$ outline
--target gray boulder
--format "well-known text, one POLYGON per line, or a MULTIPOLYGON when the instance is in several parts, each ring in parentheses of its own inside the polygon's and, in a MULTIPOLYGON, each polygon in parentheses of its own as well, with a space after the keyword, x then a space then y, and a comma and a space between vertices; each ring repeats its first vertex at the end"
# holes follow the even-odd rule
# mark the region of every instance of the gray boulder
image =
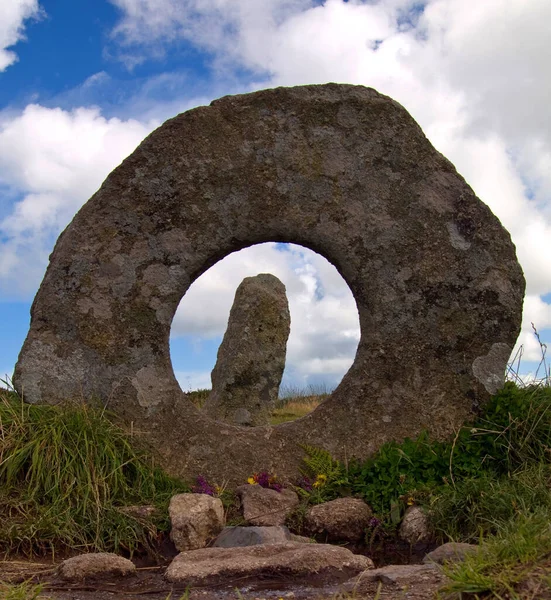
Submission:
POLYGON ((290 331, 290 315, 284 284, 276 277, 270 274, 260 274, 254 277, 245 278, 237 289, 225 334, 218 351, 217 361, 211 375, 212 389, 203 409, 211 417, 234 424, 252 426, 267 425, 277 399, 285 364, 287 339, 290 331))

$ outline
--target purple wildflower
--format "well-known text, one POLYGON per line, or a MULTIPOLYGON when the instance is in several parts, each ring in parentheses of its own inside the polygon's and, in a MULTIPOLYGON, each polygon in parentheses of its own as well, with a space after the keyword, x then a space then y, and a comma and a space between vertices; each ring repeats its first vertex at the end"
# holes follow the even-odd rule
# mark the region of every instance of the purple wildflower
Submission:
POLYGON ((204 476, 198 476, 196 479, 196 485, 192 487, 192 493, 205 494, 211 496, 216 496, 215 488, 209 484, 204 476))
POLYGON ((313 483, 309 477, 305 476, 303 476, 298 482, 298 487, 299 487, 308 492, 312 492, 313 488, 313 483))
POLYGON ((264 488, 272 489, 280 493, 283 488, 283 486, 277 481, 275 476, 266 471, 262 471, 254 474, 252 478, 256 484, 264 488))
POLYGON ((378 518, 374 517, 372 517, 369 522, 368 524, 370 528, 374 528, 373 529, 379 526, 380 526, 381 522, 378 518))

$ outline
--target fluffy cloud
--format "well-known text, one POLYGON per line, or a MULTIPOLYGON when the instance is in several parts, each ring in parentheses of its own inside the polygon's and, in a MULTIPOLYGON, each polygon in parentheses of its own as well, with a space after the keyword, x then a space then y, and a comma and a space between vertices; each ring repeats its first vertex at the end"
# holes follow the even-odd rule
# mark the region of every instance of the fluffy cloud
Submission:
POLYGON ((511 233, 527 279, 528 298, 539 298, 540 310, 527 298, 522 340, 529 346, 529 356, 534 357, 537 349, 530 325, 532 321, 543 331, 551 326, 545 315, 550 306, 541 297, 551 292, 551 167, 551 123, 548 106, 551 95, 551 72, 549 68, 551 4, 548 0, 487 0, 465 4, 465 0, 374 0, 278 1, 228 0, 112 0, 124 13, 115 35, 126 44, 162 45, 182 39, 211 53, 214 68, 247 69, 257 77, 256 87, 337 81, 371 86, 401 102, 415 117, 437 148, 450 158, 479 196, 487 203, 511 233))
POLYGON ((146 126, 135 121, 103 118, 98 109, 81 108, 68 112, 58 108, 52 109, 30 104, 18 115, 0 114, 0 184, 4 196, 17 199, 10 212, 4 211, 5 216, 0 221, 0 292, 4 296, 26 294, 35 290, 44 272, 48 255, 57 236, 78 209, 99 186, 108 173, 124 158, 128 155, 148 132, 146 126))
POLYGON ((32 17, 37 18, 41 15, 41 10, 37 0, 6 0, 0 4, 0 73, 17 60, 16 53, 8 49, 24 38, 24 21, 32 17))
MULTIPOLYGON (((193 338, 222 337, 225 331, 236 288, 244 278, 263 272, 269 272, 279 277, 286 287, 291 316, 291 333, 288 341, 286 369, 283 381, 302 386, 321 381, 331 385, 337 384, 352 363, 359 340, 359 320, 356 305, 350 290, 336 269, 324 258, 310 250, 296 245, 281 246, 272 242, 251 247, 228 256, 212 267, 192 285, 182 300, 172 325, 172 336, 188 335, 193 338)), ((206 378, 209 373, 186 373, 179 369, 178 358, 173 356, 175 371, 184 388, 206 378)))

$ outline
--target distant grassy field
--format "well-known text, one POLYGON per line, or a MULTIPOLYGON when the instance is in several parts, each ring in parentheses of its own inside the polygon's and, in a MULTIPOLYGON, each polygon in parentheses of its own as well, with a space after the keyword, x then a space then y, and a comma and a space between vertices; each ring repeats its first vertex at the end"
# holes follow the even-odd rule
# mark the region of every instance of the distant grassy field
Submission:
MULTIPOLYGON (((272 414, 270 421, 270 425, 275 425, 296 420, 310 413, 322 402, 330 395, 325 386, 310 386, 304 389, 293 387, 283 387, 280 391, 280 397, 272 414)), ((201 389, 193 391, 187 393, 188 398, 198 408, 202 408, 211 390, 207 389, 201 389)))

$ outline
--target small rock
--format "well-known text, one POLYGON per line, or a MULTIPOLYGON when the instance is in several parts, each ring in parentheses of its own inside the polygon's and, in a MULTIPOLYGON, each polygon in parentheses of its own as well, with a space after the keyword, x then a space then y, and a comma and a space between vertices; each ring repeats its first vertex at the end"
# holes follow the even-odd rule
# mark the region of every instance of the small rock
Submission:
POLYGON ((64 560, 60 565, 58 569, 58 576, 63 579, 69 581, 78 581, 88 578, 106 578, 116 576, 127 576, 136 574, 136 566, 129 560, 113 553, 87 553, 64 560))
POLYGON ((208 543, 220 533, 224 526, 224 510, 221 500, 205 494, 179 494, 172 497, 169 506, 169 514, 172 526, 170 536, 176 547, 180 551, 191 550, 205 547, 208 543))
POLYGON ((308 533, 326 535, 329 541, 345 541, 356 542, 362 539, 372 516, 372 510, 362 499, 350 498, 341 498, 318 505, 309 509, 305 518, 305 526, 308 533))
POLYGON ((236 492, 241 501, 242 513, 246 521, 252 525, 259 526, 280 526, 284 524, 287 516, 299 503, 298 495, 292 490, 284 489, 279 492, 275 490, 264 488, 258 485, 248 485, 237 487, 236 492))
POLYGON ((399 537, 405 541, 412 545, 419 542, 425 542, 431 540, 431 530, 428 516, 424 510, 418 506, 411 506, 406 511, 399 529, 399 537))
POLYGON ((211 547, 221 547, 225 548, 238 547, 243 547, 264 544, 278 544, 285 543, 291 539, 291 535, 287 527, 282 526, 264 527, 245 527, 237 526, 235 527, 226 527, 215 540, 211 547))
POLYGON ((467 554, 473 553, 477 551, 478 546, 473 544, 449 542, 442 545, 430 552, 424 557, 423 562, 427 564, 433 563, 442 564, 445 562, 461 562, 467 554))
POLYGON ((165 576, 169 582, 193 586, 198 585, 207 586, 223 583, 231 586, 233 578, 242 582, 246 578, 276 577, 281 578, 299 578, 310 582, 314 578, 322 578, 324 582, 337 582, 342 581, 360 572, 373 567, 372 561, 367 557, 356 555, 344 548, 325 544, 316 544, 310 545, 293 542, 287 542, 283 544, 259 545, 237 548, 209 548, 185 552, 178 555, 168 567, 165 576))
POLYGON ((409 588, 414 585, 427 582, 444 583, 445 577, 437 566, 433 564, 431 565, 391 565, 376 569, 364 571, 356 577, 346 582, 342 587, 342 591, 361 593, 363 585, 379 581, 385 584, 391 584, 409 588))

